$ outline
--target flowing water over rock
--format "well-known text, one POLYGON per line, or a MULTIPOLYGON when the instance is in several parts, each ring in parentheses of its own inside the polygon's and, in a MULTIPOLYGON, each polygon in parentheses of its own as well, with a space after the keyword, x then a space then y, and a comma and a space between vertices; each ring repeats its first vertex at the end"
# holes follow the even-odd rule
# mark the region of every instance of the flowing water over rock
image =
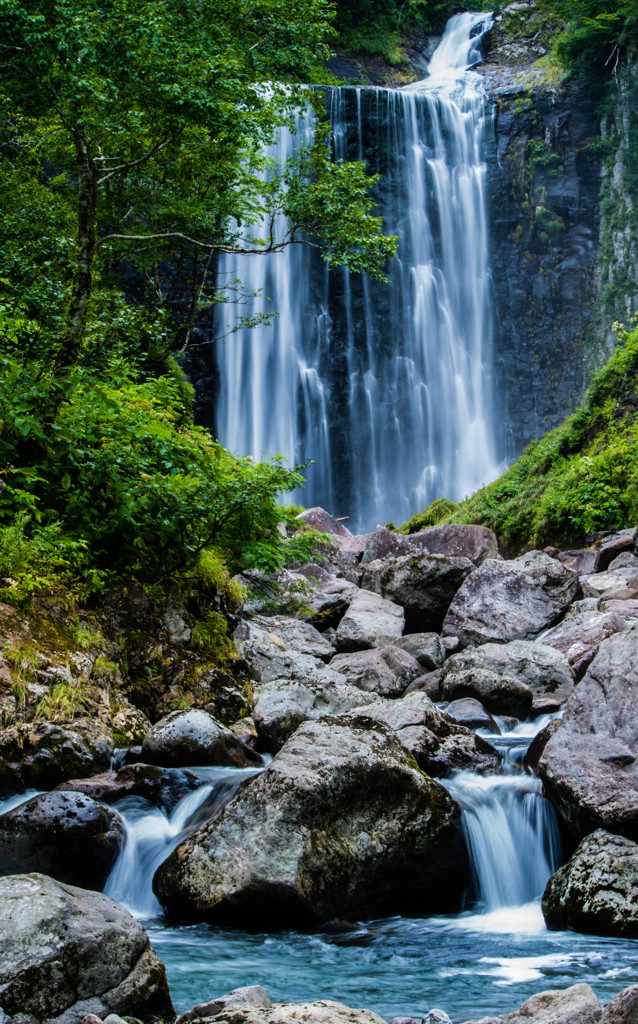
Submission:
MULTIPOLYGON (((270 257, 223 257, 220 267, 221 282, 240 279, 251 296, 240 311, 250 316, 271 308, 279 314, 272 326, 256 330, 245 328, 218 343, 219 395, 216 429, 221 441, 232 449, 258 457, 281 453, 293 461, 314 460, 303 495, 305 505, 323 505, 335 514, 350 515, 354 529, 369 528, 392 517, 403 520, 442 494, 458 500, 498 474, 497 425, 490 385, 492 374, 492 331, 483 152, 486 128, 486 100, 480 76, 466 69, 480 58, 480 42, 492 16, 463 14, 452 19, 425 80, 402 91, 346 87, 327 90, 326 102, 334 134, 336 159, 365 159, 369 170, 383 175, 378 198, 386 230, 400 237, 399 253, 389 267, 390 286, 373 283, 342 271, 327 272, 320 260, 298 245, 270 257)), ((296 135, 284 130, 272 156, 283 162, 307 135, 309 123, 300 117, 296 135)), ((216 334, 227 332, 229 308, 222 306, 216 334)))

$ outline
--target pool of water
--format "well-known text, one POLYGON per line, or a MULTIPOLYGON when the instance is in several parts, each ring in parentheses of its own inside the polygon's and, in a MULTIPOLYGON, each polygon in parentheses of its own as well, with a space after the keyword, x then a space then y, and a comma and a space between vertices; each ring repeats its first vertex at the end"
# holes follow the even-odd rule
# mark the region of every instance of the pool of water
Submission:
POLYGON ((407 919, 394 918, 314 932, 246 933, 202 925, 169 929, 157 921, 147 923, 153 945, 166 966, 175 1007, 182 1013, 197 1003, 242 985, 261 984, 274 1001, 310 1001, 322 998, 336 999, 354 1007, 366 1007, 388 1020, 395 1016, 422 1016, 435 1006, 445 1010, 455 1022, 515 1010, 534 993, 550 988, 563 988, 581 981, 591 984, 602 1003, 638 980, 638 941, 611 939, 545 930, 539 903, 482 915, 468 913, 454 918, 407 919))

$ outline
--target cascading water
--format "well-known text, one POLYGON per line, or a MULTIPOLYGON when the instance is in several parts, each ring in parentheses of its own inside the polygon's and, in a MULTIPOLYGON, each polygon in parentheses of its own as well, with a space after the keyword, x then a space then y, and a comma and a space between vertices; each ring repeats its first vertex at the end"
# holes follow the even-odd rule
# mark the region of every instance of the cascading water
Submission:
MULTIPOLYGON (((389 266, 389 285, 380 285, 342 271, 328 272, 319 259, 299 245, 268 257, 223 257, 220 266, 220 283, 240 279, 250 296, 241 312, 252 316, 272 307, 280 314, 270 327, 241 330, 218 342, 219 396, 216 427, 219 439, 233 450, 259 457, 281 453, 296 462, 314 459, 303 495, 305 505, 322 504, 335 514, 350 515, 353 528, 364 529, 391 518, 404 519, 442 494, 457 500, 496 476, 498 459, 491 388, 491 310, 483 160, 486 100, 480 76, 466 69, 479 59, 480 39, 491 23, 491 15, 460 14, 451 20, 424 81, 402 90, 343 87, 326 90, 336 159, 366 159, 368 170, 382 174, 378 197, 386 231, 399 237, 399 253, 389 266)), ((309 121, 299 117, 296 134, 284 130, 271 155, 279 162, 286 160, 310 131, 309 121)), ((220 336, 228 330, 228 306, 222 306, 215 333, 220 336)))
POLYGON ((161 915, 161 908, 152 890, 152 879, 158 867, 190 832, 217 814, 232 797, 242 782, 256 773, 256 769, 194 769, 203 777, 203 784, 181 800, 169 816, 162 809, 152 806, 142 797, 126 797, 115 806, 125 822, 125 844, 105 886, 105 893, 143 920, 161 915))

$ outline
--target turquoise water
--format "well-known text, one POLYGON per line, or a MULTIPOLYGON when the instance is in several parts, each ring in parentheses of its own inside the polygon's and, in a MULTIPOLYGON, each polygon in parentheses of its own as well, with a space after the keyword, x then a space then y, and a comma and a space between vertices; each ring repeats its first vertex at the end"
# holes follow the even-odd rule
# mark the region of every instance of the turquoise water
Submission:
POLYGON ((563 988, 581 981, 590 983, 603 1003, 629 985, 638 982, 638 942, 544 931, 538 903, 489 915, 468 915, 450 919, 387 919, 349 928, 340 932, 318 931, 306 933, 288 931, 277 934, 235 932, 207 926, 168 928, 151 922, 149 930, 154 947, 166 965, 173 1000, 178 1011, 242 985, 260 983, 274 1001, 310 1001, 324 997, 372 1010, 388 1020, 395 1016, 423 1016, 431 1007, 443 1008, 454 1022, 514 1010, 532 994, 550 988, 563 988))

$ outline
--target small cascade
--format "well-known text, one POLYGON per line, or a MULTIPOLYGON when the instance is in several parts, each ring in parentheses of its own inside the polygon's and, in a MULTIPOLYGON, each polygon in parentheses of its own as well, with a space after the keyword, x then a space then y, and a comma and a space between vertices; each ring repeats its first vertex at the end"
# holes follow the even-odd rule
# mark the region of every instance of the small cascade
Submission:
POLYGON ((170 815, 139 797, 126 797, 115 806, 124 821, 126 830, 125 845, 110 875, 104 890, 105 894, 124 906, 137 917, 143 919, 153 918, 161 915, 161 908, 152 890, 153 877, 158 867, 187 835, 213 817, 228 803, 243 781, 256 773, 256 769, 194 769, 203 779, 203 784, 181 800, 170 815))
POLYGON ((552 808, 542 795, 541 780, 526 775, 479 776, 464 771, 447 782, 447 789, 462 807, 463 827, 471 859, 477 897, 484 911, 489 912, 507 907, 517 907, 530 903, 541 895, 549 878, 558 866, 560 850, 558 828, 552 808))
POLYGON ((16 794, 3 800, 0 800, 0 816, 18 807, 33 797, 38 795, 43 792, 42 790, 32 789, 20 794, 16 794))
MULTIPOLYGON (((366 530, 391 518, 401 521, 440 495, 459 500, 498 475, 497 421, 491 387, 493 374, 490 269, 486 218, 484 144, 488 124, 486 96, 480 76, 468 70, 480 57, 480 40, 491 24, 491 14, 462 14, 451 19, 425 80, 402 90, 340 87, 325 90, 336 159, 365 161, 369 172, 382 175, 376 196, 386 231, 399 237, 399 251, 388 267, 389 285, 378 284, 341 270, 328 271, 320 257, 299 245, 268 257, 224 255, 219 264, 219 284, 241 280, 246 293, 240 313, 253 318, 272 308, 279 315, 270 327, 241 329, 227 337, 234 306, 221 303, 215 330, 219 388, 215 428, 221 442, 237 452, 259 458, 280 453, 295 463, 314 458, 301 499, 307 507, 318 503, 338 515, 349 515, 353 530, 366 530)), ((295 132, 284 129, 270 155, 280 164, 309 136, 311 122, 300 115, 295 132)))

